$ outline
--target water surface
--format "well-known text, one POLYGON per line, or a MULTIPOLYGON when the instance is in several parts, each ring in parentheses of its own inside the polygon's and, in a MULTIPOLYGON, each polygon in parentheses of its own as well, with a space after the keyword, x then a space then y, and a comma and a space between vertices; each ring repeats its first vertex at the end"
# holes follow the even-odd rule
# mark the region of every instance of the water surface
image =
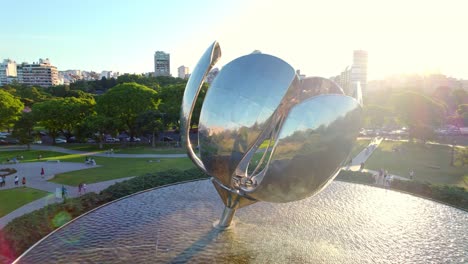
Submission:
POLYGON ((361 185, 339 182, 335 182, 318 195, 301 201, 283 204, 259 203, 240 209, 236 214, 234 228, 221 233, 211 227, 221 214, 223 206, 212 184, 207 180, 203 180, 161 188, 118 201, 80 218, 64 228, 54 233, 23 256, 19 263, 231 263, 468 263, 468 213, 448 206, 402 193, 361 185))

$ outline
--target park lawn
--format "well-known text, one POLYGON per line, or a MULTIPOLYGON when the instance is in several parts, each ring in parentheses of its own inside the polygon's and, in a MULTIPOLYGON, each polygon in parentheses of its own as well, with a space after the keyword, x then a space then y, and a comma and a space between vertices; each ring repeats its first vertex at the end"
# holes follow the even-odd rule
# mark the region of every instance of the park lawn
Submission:
POLYGON ((103 149, 100 149, 98 144, 74 144, 70 145, 61 145, 68 149, 80 151, 91 152, 96 152, 103 153, 113 148, 115 154, 185 154, 186 152, 185 148, 177 148, 165 146, 161 146, 154 148, 150 146, 146 145, 136 145, 123 147, 119 144, 103 144, 103 149))
POLYGON ((44 197, 50 193, 44 191, 31 188, 18 187, 18 188, 9 189, 5 190, 0 190, 0 218, 19 208, 22 206, 27 204, 40 198, 44 197))
MULTIPOLYGON (((178 169, 183 170, 191 168, 194 166, 191 160, 187 158, 161 159, 151 158, 122 158, 100 157, 93 157, 100 167, 64 173, 56 175, 52 182, 74 186, 78 186, 82 182, 88 184, 115 179, 142 175, 170 169, 178 169)), ((84 157, 70 157, 71 155, 62 157, 64 161, 75 162, 84 162, 84 157)))
POLYGON ((467 167, 454 167, 450 165, 451 161, 452 150, 449 146, 429 144, 420 144, 406 142, 390 141, 383 141, 366 162, 366 169, 377 170, 381 168, 388 170, 389 173, 405 177, 409 177, 409 172, 414 169, 414 180, 436 184, 440 184, 455 185, 468 188, 468 184, 464 181, 464 177, 468 177, 467 167), (403 149, 397 152, 391 151, 396 147, 403 149))
POLYGON ((62 153, 50 151, 36 150, 14 150, 10 151, 1 151, 0 154, 0 159, 1 163, 5 163, 7 159, 11 159, 14 157, 23 156, 23 159, 19 159, 20 162, 35 162, 42 161, 45 159, 53 159, 58 156, 63 156, 64 154, 62 153), (42 155, 42 160, 39 160, 37 156, 42 155))

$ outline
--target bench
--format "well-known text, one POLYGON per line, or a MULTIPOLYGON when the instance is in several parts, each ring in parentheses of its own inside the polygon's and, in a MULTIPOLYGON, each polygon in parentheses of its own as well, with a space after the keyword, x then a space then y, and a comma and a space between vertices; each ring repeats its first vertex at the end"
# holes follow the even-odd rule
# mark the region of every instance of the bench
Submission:
POLYGON ((60 160, 48 160, 45 162, 53 162, 60 163, 60 160))

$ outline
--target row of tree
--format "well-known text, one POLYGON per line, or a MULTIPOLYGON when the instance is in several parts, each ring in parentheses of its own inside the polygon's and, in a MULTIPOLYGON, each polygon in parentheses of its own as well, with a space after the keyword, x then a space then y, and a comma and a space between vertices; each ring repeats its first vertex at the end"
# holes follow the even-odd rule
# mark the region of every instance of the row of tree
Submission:
POLYGON ((443 125, 468 126, 468 93, 462 89, 449 89, 445 87, 441 87, 432 94, 428 94, 420 90, 414 89, 390 89, 370 92, 365 98, 364 115, 364 126, 370 128, 380 128, 387 127, 394 128, 404 126, 410 128, 410 137, 426 140, 432 138, 434 129, 443 125))
MULTIPOLYGON (((46 88, 32 87, 16 84, 4 86, 0 91, 0 129, 9 129, 13 128, 14 136, 23 143, 27 144, 33 141, 35 126, 45 127, 55 143, 55 139, 61 132, 68 139, 73 135, 79 138, 96 138, 99 142, 103 142, 105 134, 114 134, 125 131, 130 138, 142 134, 151 134, 154 142, 158 132, 169 127, 178 127, 181 103, 186 81, 178 78, 166 77, 158 78, 135 75, 125 75, 116 80, 116 84, 101 95, 91 94, 79 89, 72 89, 72 86, 58 86, 46 88)), ((207 87, 205 86, 201 94, 200 102, 204 96, 207 87)), ((197 123, 198 115, 194 115, 192 124, 197 123)), ((197 109, 201 108, 201 103, 197 103, 197 109)), ((91 85, 96 82, 87 82, 87 85, 91 85)))

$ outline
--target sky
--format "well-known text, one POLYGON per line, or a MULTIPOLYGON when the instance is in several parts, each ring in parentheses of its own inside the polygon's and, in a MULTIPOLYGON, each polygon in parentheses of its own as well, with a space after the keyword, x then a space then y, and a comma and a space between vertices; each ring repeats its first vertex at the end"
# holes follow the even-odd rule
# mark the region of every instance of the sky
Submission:
POLYGON ((380 79, 395 74, 417 74, 440 73, 457 78, 468 79, 468 20, 466 16, 468 1, 462 0, 393 0, 389 1, 369 0, 338 1, 334 0, 237 0, 233 1, 213 0, 101 0, 97 1, 87 0, 0 0, 0 9, 2 16, 2 30, 0 34, 0 59, 10 58, 18 62, 34 62, 41 58, 48 58, 60 70, 76 69, 97 71, 110 70, 125 73, 142 73, 154 71, 154 52, 159 50, 171 53, 171 74, 177 77, 177 69, 181 64, 193 69, 206 48, 215 40, 219 41, 223 55, 217 66, 221 66, 238 57, 258 50, 281 58, 306 75, 328 77, 337 75, 352 63, 352 51, 359 49, 368 51, 369 56, 368 69, 368 80, 380 79))

